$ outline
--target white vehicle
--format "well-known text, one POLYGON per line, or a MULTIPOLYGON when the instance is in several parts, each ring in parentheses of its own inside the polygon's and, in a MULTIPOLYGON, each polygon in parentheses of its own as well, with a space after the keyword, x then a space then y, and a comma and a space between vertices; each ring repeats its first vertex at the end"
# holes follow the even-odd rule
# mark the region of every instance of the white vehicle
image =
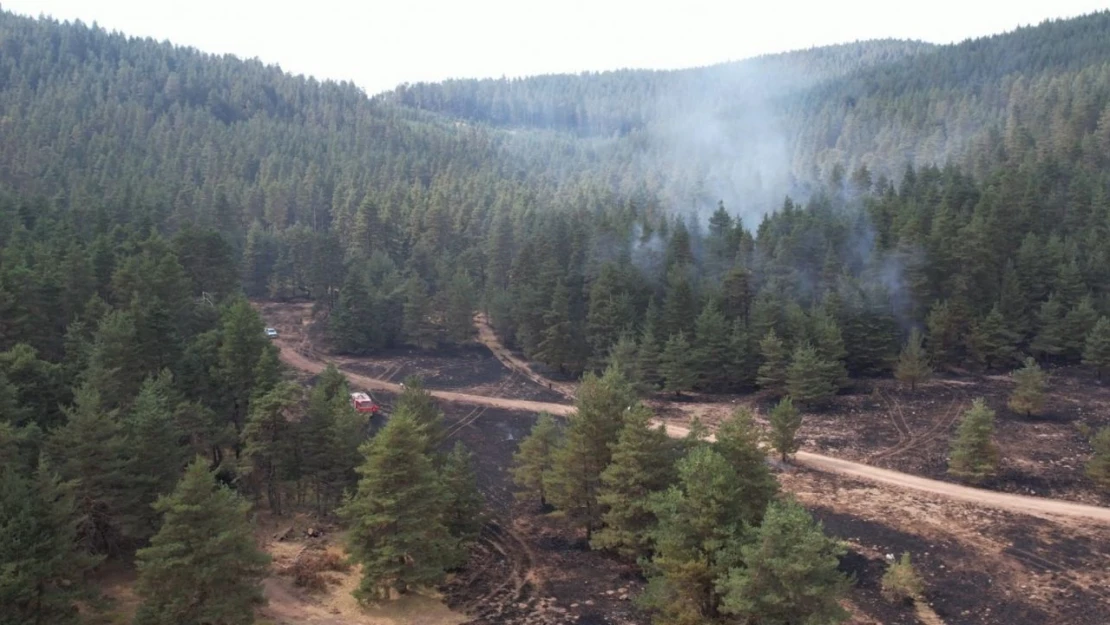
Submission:
POLYGON ((273 339, 278 337, 278 333, 276 329, 272 328, 265 328, 265 335, 269 338, 273 339))

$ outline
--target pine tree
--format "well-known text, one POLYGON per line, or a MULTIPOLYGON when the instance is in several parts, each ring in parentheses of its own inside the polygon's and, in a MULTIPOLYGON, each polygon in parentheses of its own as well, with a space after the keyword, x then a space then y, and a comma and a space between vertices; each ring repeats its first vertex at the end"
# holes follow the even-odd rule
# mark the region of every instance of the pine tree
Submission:
POLYGON ((443 414, 438 406, 437 401, 425 387, 422 379, 418 377, 410 377, 405 379, 402 392, 397 398, 394 411, 399 412, 405 411, 413 418, 423 434, 425 442, 424 452, 430 456, 436 456, 445 438, 445 430, 443 422, 443 414))
POLYGON ((782 461, 786 462, 789 456, 798 450, 800 445, 796 438, 796 434, 802 423, 802 415, 794 408, 792 398, 788 396, 778 402, 768 417, 771 428, 770 441, 772 446, 780 455, 782 461))
POLYGON ((1084 364, 1095 367, 1098 379, 1102 379, 1103 372, 1110 367, 1110 319, 1104 316, 1099 319, 1095 326, 1086 337, 1083 359, 1084 364))
POLYGON ((574 338, 570 315, 569 292, 564 282, 559 281, 553 292, 551 305, 544 317, 545 330, 543 332, 543 338, 538 345, 535 358, 547 365, 557 369, 562 373, 578 370, 579 365, 575 361, 574 338))
POLYGON ((640 598, 641 605, 654 612, 656 623, 695 623, 716 622, 720 604, 717 582, 732 567, 739 564, 737 557, 743 534, 741 519, 746 504, 737 475, 726 459, 709 446, 696 446, 677 463, 678 483, 653 498, 652 508, 660 523, 650 535, 656 550, 646 572, 649 578, 648 587, 640 598))
POLYGON ((708 274, 714 278, 719 277, 729 265, 734 258, 736 250, 731 236, 733 229, 733 220, 724 207, 722 200, 708 222, 709 232, 705 242, 707 255, 708 274))
POLYGON ((198 457, 188 468, 172 494, 160 498, 155 508, 163 517, 161 527, 149 546, 137 553, 138 581, 135 589, 141 601, 135 620, 135 625, 248 625, 254 621, 254 607, 264 602, 261 585, 269 564, 269 557, 257 547, 247 516, 250 506, 233 492, 217 484, 204 459, 198 457))
POLYGON ((438 344, 438 331, 431 319, 431 303, 426 282, 418 275, 412 274, 404 285, 403 332, 406 341, 420 349, 432 349, 438 344))
POLYGON ((123 421, 121 448, 126 483, 121 490, 121 531, 127 538, 137 542, 144 542, 154 534, 160 520, 152 507, 159 497, 172 491, 186 463, 179 443, 182 433, 177 429, 169 403, 172 380, 167 370, 157 378, 148 378, 144 383, 131 411, 123 421))
POLYGON ((1110 427, 1103 427, 1091 438, 1092 455, 1086 466, 1087 475, 1103 490, 1110 491, 1110 427))
POLYGON ((844 363, 847 353, 841 331, 834 318, 825 312, 818 310, 813 314, 811 331, 812 343, 818 356, 824 362, 824 376, 827 382, 837 389, 844 387, 848 378, 846 368, 844 363))
POLYGON ((683 263, 674 267, 668 275, 668 280, 662 315, 662 331, 667 336, 672 336, 681 332, 688 336, 694 336, 694 323, 698 313, 698 305, 688 273, 689 267, 683 263))
POLYGON ((641 377, 642 384, 649 393, 660 389, 663 378, 661 371, 661 355, 658 343, 652 326, 645 323, 645 328, 640 338, 637 355, 637 367, 641 377))
POLYGON ((662 354, 660 368, 663 379, 663 390, 678 395, 693 388, 697 373, 695 369, 696 359, 695 355, 684 335, 680 333, 670 337, 662 354))
POLYGON ((78 515, 72 491, 72 484, 62 483, 50 474, 48 466, 44 464, 39 467, 33 479, 26 479, 13 467, 0 465, 0 572, 0 606, 0 625, 76 625, 82 622, 76 603, 85 597, 85 581, 83 577, 99 560, 84 553, 79 544, 76 529, 78 515))
POLYGON ((358 354, 364 352, 372 346, 370 330, 373 324, 374 303, 367 286, 365 274, 356 267, 351 267, 348 271, 341 288, 338 300, 329 317, 329 337, 340 352, 358 354))
POLYGON ((1028 416, 1039 415, 1043 408, 1045 399, 1044 395, 1047 382, 1045 374, 1032 358, 1026 358, 1023 368, 1015 371, 1011 374, 1015 382, 1015 387, 1011 394, 1008 404, 1014 411, 1028 416))
POLYGON ((217 379, 223 395, 224 410, 237 432, 241 431, 250 410, 250 401, 255 392, 259 361, 264 350, 272 346, 265 337, 262 321, 246 300, 238 299, 230 304, 221 314, 218 356, 218 362, 215 366, 217 379))
POLYGON ((919 329, 915 328, 911 331, 910 336, 900 355, 895 371, 895 376, 899 381, 910 384, 911 392, 916 391, 916 385, 928 379, 932 375, 932 370, 922 344, 923 338, 919 329))
POLYGON ((456 565, 465 561, 466 550, 477 538, 483 524, 482 509, 484 504, 482 496, 478 489, 473 455, 462 442, 456 442, 451 452, 447 455, 440 473, 440 478, 447 496, 445 509, 447 510, 446 523, 448 531, 458 544, 456 565))
MULTIPOLYGON (((0 470, 11 469, 20 472, 28 471, 34 466, 42 445, 41 432, 38 428, 32 425, 22 427, 0 420, 0 470)), ((0 397, 0 402, 4 398, 0 397)))
POLYGON ((256 297, 264 295, 273 261, 270 257, 269 240, 259 223, 255 222, 251 226, 248 232, 243 253, 243 261, 242 277, 245 291, 249 296, 256 297))
POLYGON ((745 324, 747 324, 752 303, 752 297, 751 274, 746 268, 735 266, 727 272, 722 280, 721 287, 723 298, 723 311, 726 317, 731 320, 739 320, 745 324))
POLYGON ((361 461, 360 446, 366 436, 368 419, 365 413, 358 412, 352 407, 347 395, 345 394, 331 399, 333 413, 335 417, 330 436, 332 449, 330 462, 335 495, 334 503, 338 505, 341 495, 357 486, 358 476, 355 470, 361 461))
POLYGON ((717 428, 714 448, 735 470, 739 480, 743 503, 740 519, 748 525, 755 526, 761 522, 765 508, 778 492, 778 483, 766 464, 766 455, 760 447, 761 436, 750 410, 742 407, 737 409, 717 428))
POLYGON ((824 535, 823 529, 799 503, 789 501, 771 503, 753 542, 741 547, 743 567, 733 568, 719 584, 722 595, 721 612, 738 617, 746 623, 804 623, 808 625, 833 625, 847 620, 850 614, 839 604, 851 586, 851 579, 838 570, 840 558, 846 551, 839 542, 824 535))
POLYGON ((570 415, 564 442, 556 451, 549 481, 545 481, 550 501, 575 525, 585 529, 589 540, 593 531, 599 526, 602 510, 597 501, 601 473, 610 463, 613 445, 617 440, 624 416, 635 402, 635 393, 616 369, 608 369, 600 379, 591 373, 585 376, 578 392, 575 412, 570 415))
POLYGON ((914 569, 908 552, 904 552, 898 562, 892 562, 883 576, 881 582, 883 597, 889 601, 895 601, 916 600, 922 597, 924 590, 924 582, 914 569))
POLYGON ((447 339, 456 344, 464 344, 470 341, 474 333, 473 313, 475 308, 474 297, 475 286, 467 272, 460 268, 455 274, 445 291, 444 314, 444 323, 447 339))
POLYGON ((784 344, 771 329, 760 342, 760 350, 762 362, 758 370, 757 382, 760 387, 771 392, 776 395, 780 395, 785 392, 788 357, 784 344))
POLYGON ((664 489, 673 481, 674 471, 670 456, 672 444, 664 429, 651 427, 651 412, 646 408, 639 404, 625 415, 624 423, 612 452, 612 461, 600 476, 601 483, 597 502, 607 510, 601 517, 603 527, 592 537, 591 546, 596 549, 610 549, 627 558, 633 559, 649 554, 650 546, 648 534, 655 524, 655 517, 650 508, 650 495, 664 489))
POLYGON ((926 324, 928 331, 928 352, 930 361, 936 366, 953 366, 961 363, 962 355, 960 348, 964 343, 963 336, 963 328, 959 313, 945 300, 934 305, 927 316, 926 324))
POLYGON ((1071 261, 1060 264, 1057 270, 1056 280, 1054 286, 1054 291, 1059 294, 1061 305, 1067 308, 1077 305, 1087 289, 1082 277, 1082 273, 1076 260, 1072 259, 1071 261))
POLYGON ((975 399, 972 406, 964 415, 950 448, 948 467, 948 472, 954 476, 974 482, 980 481, 994 474, 997 469, 999 458, 999 452, 992 440, 995 412, 987 407, 983 398, 975 399))
POLYGON ((66 416, 62 407, 72 401, 72 394, 66 383, 63 367, 41 359, 36 349, 21 342, 5 352, 0 352, 0 380, 10 384, 11 399, 17 405, 9 407, 0 404, 0 410, 7 409, 3 414, 11 422, 22 424, 33 422, 42 430, 50 430, 63 424, 66 416))
POLYGON ((446 568, 452 564, 455 553, 444 515, 448 497, 425 451, 426 443, 422 428, 409 410, 398 409, 375 437, 364 443, 361 450, 365 459, 358 471, 360 478, 357 491, 340 511, 349 524, 348 549, 352 560, 362 565, 362 580, 354 595, 363 602, 389 599, 393 590, 402 594, 415 587, 438 584, 444 577, 446 568))
POLYGON ((738 389, 749 389, 755 386, 759 362, 758 346, 754 342, 748 329, 740 319, 736 319, 733 323, 730 339, 730 347, 731 355, 728 365, 730 387, 738 389))
POLYGON ((614 263, 607 263, 601 267, 598 277, 590 284, 589 304, 586 316, 586 337, 592 354, 597 358, 603 357, 617 340, 620 334, 632 324, 633 320, 622 292, 626 286, 622 281, 619 269, 614 263))
POLYGON ((1016 342, 1024 341, 1028 335, 1031 325, 1029 311, 1030 301, 1027 297, 1012 261, 1007 263, 1006 267, 1003 273, 999 299, 997 306, 1000 311, 1005 311, 1002 325, 1012 331, 1016 342))
POLYGON ((802 404, 809 405, 814 405, 826 402, 836 394, 837 390, 836 386, 831 382, 827 373, 829 369, 828 363, 820 359, 815 349, 809 345, 800 345, 794 352, 793 357, 787 371, 786 389, 788 394, 795 400, 802 404))
POLYGON ((318 377, 310 395, 304 416, 295 427, 301 471, 312 486, 318 513, 323 514, 338 504, 342 491, 358 482, 354 471, 361 458, 358 451, 359 443, 365 435, 367 416, 352 409, 349 400, 349 388, 346 378, 333 364, 329 364, 318 377))
POLYGON ((730 362, 732 357, 730 340, 731 329, 727 321, 714 303, 710 302, 706 305, 696 321, 694 352, 695 358, 693 363, 698 387, 711 392, 719 392, 727 389, 729 384, 730 362))
POLYGON ((346 377, 334 364, 329 362, 325 368, 317 378, 314 390, 318 388, 322 394, 322 399, 329 402, 339 396, 345 400, 349 397, 349 386, 346 377))
POLYGON ((247 480, 264 490, 272 514, 280 516, 283 512, 280 483, 289 477, 294 459, 293 427, 290 422, 300 419, 290 419, 290 413, 301 400, 302 388, 297 383, 287 382, 278 386, 252 403, 250 415, 241 435, 243 445, 241 472, 247 480))
POLYGON ((630 384, 639 392, 647 392, 641 377, 638 364, 638 348, 632 333, 623 333, 616 343, 611 346, 606 357, 606 368, 615 367, 630 384))
POLYGON ((303 474, 308 480, 316 500, 316 509, 318 514, 323 514, 333 499, 340 484, 339 468, 335 462, 334 447, 337 441, 332 438, 336 427, 336 408, 341 399, 337 397, 328 398, 329 393, 326 385, 319 380, 310 395, 304 417, 296 426, 301 466, 303 474))
POLYGON ((522 440, 517 451, 514 453, 511 471, 513 481, 517 488, 515 495, 519 499, 538 499, 541 507, 547 507, 547 486, 554 463, 555 452, 560 443, 560 433, 557 425, 551 415, 543 412, 533 427, 528 437, 522 440))
POLYGON ((1037 332, 1030 346, 1031 350, 1046 357, 1056 357, 1064 353, 1066 343, 1063 308, 1059 299, 1054 295, 1042 304, 1037 317, 1037 332))
POLYGON ((840 324, 844 343, 853 346, 847 357, 847 369, 856 374, 875 375, 887 372, 896 360, 898 345, 898 336, 897 323, 892 313, 892 306, 889 295, 884 289, 873 289, 851 299, 848 306, 837 320, 840 324))
POLYGON ((281 381, 283 371, 278 349, 276 345, 268 344, 261 349, 254 373, 253 397, 258 397, 262 396, 274 389, 281 381))
POLYGON ((997 304, 984 319, 976 326, 972 335, 972 351, 979 361, 989 369, 1009 366, 1014 362, 1017 352, 1016 346, 1018 338, 1017 334, 1009 329, 997 304))
POLYGON ((1066 315, 1063 322, 1064 330, 1064 356, 1071 360, 1080 361, 1085 347, 1086 338, 1097 323, 1099 316, 1089 295, 1082 298, 1066 315))
POLYGON ((79 517, 77 536, 88 553, 115 554, 122 549, 120 531, 120 514, 126 477, 120 429, 116 412, 103 410, 98 392, 86 385, 77 391, 74 406, 67 410, 68 420, 65 426, 51 432, 46 444, 46 454, 52 467, 64 481, 74 482, 74 494, 79 517))
POLYGON ((82 381, 97 389, 104 407, 117 408, 122 407, 135 396, 146 373, 134 364, 138 361, 138 346, 133 316, 125 311, 113 310, 103 317, 98 325, 89 359, 89 365, 82 377, 82 381))

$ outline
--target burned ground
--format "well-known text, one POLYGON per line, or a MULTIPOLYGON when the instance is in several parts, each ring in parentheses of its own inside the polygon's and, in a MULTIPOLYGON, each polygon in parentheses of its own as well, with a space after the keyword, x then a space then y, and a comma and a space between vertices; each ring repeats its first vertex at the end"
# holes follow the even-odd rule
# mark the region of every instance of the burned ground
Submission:
MULTIPOLYGON (((926 599, 946 625, 985 625, 1019 623, 1101 625, 1110 622, 1110 575, 1104 565, 1110 555, 1110 528, 1068 519, 1050 521, 820 472, 793 469, 779 475, 785 490, 811 509, 831 533, 850 545, 841 567, 859 580, 850 597, 855 623, 930 623, 905 606, 890 605, 878 595, 886 555, 909 551, 926 582, 926 599)), ((1005 376, 934 380, 911 393, 889 380, 859 382, 855 390, 840 396, 826 409, 808 414, 801 436, 807 449, 910 473, 946 479, 944 461, 960 410, 974 397, 984 396, 998 412, 996 437, 1004 457, 1001 474, 987 487, 1098 502, 1082 472, 1089 449, 1076 424, 1105 425, 1110 392, 1075 370, 1054 371, 1046 416, 1032 419, 1012 414, 1004 405, 1011 383, 1005 376)), ((468 613, 479 623, 646 623, 621 595, 633 596, 643 586, 632 568, 588 549, 561 522, 540 514, 531 504, 513 501, 507 471, 517 441, 528 432, 535 417, 530 413, 444 402, 450 432, 476 452, 480 487, 490 503, 491 521, 470 563, 445 587, 449 604, 468 613)), ((365 358, 341 358, 343 368, 376 376, 392 370, 423 375, 429 388, 460 390, 479 395, 499 395, 516 380, 516 398, 551 400, 548 389, 469 350, 407 355, 400 352, 365 358)), ((667 421, 688 421, 693 414, 712 425, 741 403, 765 410, 770 398, 759 396, 693 397, 679 405, 662 396, 648 403, 667 421)), ((282 323, 313 352, 299 309, 288 310, 279 307, 271 324, 282 323)))
POLYGON ((537 417, 533 414, 488 408, 469 409, 449 404, 444 406, 450 444, 458 439, 474 452, 479 486, 485 498, 490 518, 468 564, 445 587, 448 605, 474 617, 473 623, 491 624, 620 623, 646 623, 646 619, 636 613, 630 601, 642 585, 633 568, 588 549, 586 543, 563 524, 542 514, 536 502, 515 501, 508 469, 519 441, 528 434, 537 417))
POLYGON ((1007 376, 984 376, 933 380, 912 392, 892 380, 871 380, 859 383, 859 391, 837 397, 829 408, 808 413, 800 435, 807 450, 935 479, 950 480, 947 474, 947 452, 961 415, 975 397, 983 397, 996 414, 996 440, 1002 456, 998 474, 978 486, 995 490, 1070 500, 1097 505, 1110 505, 1110 496, 1099 492, 1085 474, 1085 464, 1091 452, 1085 430, 1110 425, 1110 385, 1099 384, 1088 372, 1075 368, 1053 370, 1044 415, 1031 417, 1014 413, 1005 405, 1013 384, 1007 376))

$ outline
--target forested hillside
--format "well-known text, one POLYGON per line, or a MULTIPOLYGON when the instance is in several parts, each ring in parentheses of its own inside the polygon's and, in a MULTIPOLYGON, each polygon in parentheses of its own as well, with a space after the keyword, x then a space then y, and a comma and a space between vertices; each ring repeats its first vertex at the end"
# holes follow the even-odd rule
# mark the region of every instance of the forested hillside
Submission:
MULTIPOLYGON (((1110 12, 944 47, 892 41, 858 43, 685 72, 630 72, 409 86, 372 100, 354 86, 292 77, 273 67, 70 24, 0 14, 0 501, 21 536, 44 536, 32 583, 12 584, 12 600, 44 623, 76 618, 74 577, 102 557, 140 559, 152 623, 173 621, 156 600, 166 554, 192 539, 187 507, 200 501, 241 522, 242 512, 201 468, 184 469, 194 455, 275 514, 293 505, 330 513, 358 482, 360 420, 347 406, 339 372, 327 371, 309 397, 287 382, 247 297, 312 300, 334 351, 364 355, 404 345, 425 349, 471 342, 473 313, 485 310, 503 342, 568 378, 604 369, 619 397, 603 413, 607 435, 583 502, 570 496, 558 506, 585 517, 584 530, 603 529, 596 485, 634 394, 767 391, 793 420, 793 405, 819 407, 860 377, 890 375, 908 339, 900 372, 1012 370, 1026 357, 1110 369, 1110 45, 1110 12)), ((440 483, 447 461, 426 438, 439 413, 417 387, 399 400, 412 413, 389 432, 422 475, 413 500, 430 493, 472 506, 440 483)), ((724 464, 694 441, 670 482, 671 516, 659 540, 682 541, 684 489, 724 464)), ((392 447, 367 445, 359 498, 345 507, 353 522, 381 506, 375 472, 391 467, 392 447)), ((434 578, 460 559, 456 547, 474 532, 457 518, 436 529, 434 578)), ((260 564, 241 525, 228 532, 243 555, 242 605, 250 605, 260 564)), ((774 505, 730 517, 810 527, 800 510, 774 505)), ((364 566, 374 564, 376 532, 362 528, 364 566)), ((736 562, 723 560, 707 580, 734 574, 736 562)), ((662 585, 651 606, 664 612, 669 589, 662 585)), ((728 577, 742 601, 746 582, 728 577)), ((647 417, 628 436, 647 435, 647 417)), ((19 545, 0 542, 5 559, 19 545)))
MULTIPOLYGON (((838 164, 848 170, 864 165, 874 173, 897 178, 907 163, 918 167, 952 161, 984 176, 1003 159, 1021 162, 1033 151, 1072 161, 1081 153, 1090 165, 1103 164, 1107 137, 1106 96, 1110 83, 1110 50, 1104 44, 1110 24, 1110 12, 1055 22, 948 46, 894 41, 872 41, 772 56, 704 68, 674 71, 629 71, 497 80, 462 80, 400 86, 380 99, 496 125, 549 128, 577 135, 626 135, 632 153, 655 148, 640 157, 654 168, 666 168, 678 149, 693 144, 709 166, 722 158, 747 157, 770 136, 784 143, 779 163, 763 164, 765 178, 779 166, 794 183, 829 175, 838 164), (714 142, 694 137, 674 138, 675 132, 709 135, 732 146, 718 154, 714 142), (1092 137, 1102 118, 1102 135, 1092 137)), ((745 180, 740 190, 753 189, 745 180)), ((726 173, 716 176, 737 182, 726 173)))
POLYGON ((931 44, 890 40, 838 45, 694 69, 671 71, 633 70, 542 76, 514 79, 450 80, 438 83, 405 84, 377 97, 384 101, 501 126, 543 128, 584 136, 622 135, 638 131, 658 121, 672 118, 691 107, 743 113, 738 105, 756 95, 762 98, 788 97, 793 93, 866 67, 888 64, 932 49, 931 44))
MULTIPOLYGON (((936 365, 1006 367, 1022 352, 1079 362, 1086 333, 1106 310, 1108 205, 1104 156, 1110 153, 1110 68, 1098 43, 1110 32, 1110 14, 1103 13, 949 47, 889 42, 854 44, 702 70, 458 83, 398 89, 391 102, 367 100, 355 87, 288 77, 275 68, 89 29, 4 15, 4 182, 33 206, 54 206, 90 252, 113 246, 116 226, 171 235, 189 225, 221 231, 250 296, 310 297, 327 311, 336 348, 356 352, 409 343, 425 347, 468 339, 470 311, 485 306, 504 340, 556 368, 572 374, 600 365, 622 334, 643 353, 643 376, 666 385, 666 355, 692 344, 706 373, 682 387, 743 388, 756 383, 770 330, 791 354, 809 344, 851 374, 887 372, 911 326, 922 326, 936 365), (534 123, 546 129, 523 131, 454 122, 407 106, 435 101, 434 108, 495 122, 493 101, 508 101, 523 112, 540 106, 549 90, 579 95, 586 114, 627 121, 638 96, 684 80, 742 90, 770 71, 784 77, 765 89, 786 106, 781 117, 802 138, 822 127, 826 150, 850 140, 866 119, 867 154, 850 148, 825 176, 803 177, 805 202, 782 201, 783 187, 766 187, 781 198, 738 221, 736 207, 702 208, 720 201, 698 160, 675 159, 672 175, 649 176, 636 159, 661 157, 633 124, 624 138, 581 137, 620 131, 547 117, 534 123), (898 116, 956 122, 964 111, 983 120, 976 133, 943 132, 952 141, 998 139, 973 166, 913 167, 904 162, 928 160, 926 121, 912 134, 898 116), (849 165, 882 154, 894 177, 849 165), (885 153, 880 134, 902 133, 913 140, 885 153), (687 204, 670 191, 696 191, 687 204)), ((41 261, 7 244, 6 292, 43 294, 6 298, 7 319, 35 318, 32 301, 59 296, 56 281, 79 272, 41 269, 41 261), (38 272, 38 281, 15 280, 17 271, 38 272)), ((50 328, 66 328, 80 307, 70 303, 51 318, 50 328)), ((736 171, 739 162, 723 157, 733 144, 715 135, 722 171, 736 171)), ((706 109, 727 120, 729 101, 709 99, 706 109)), ((31 343, 53 357, 59 354, 56 337, 31 343)), ((13 331, 0 336, 0 346, 11 346, 27 337, 13 331)), ((674 101, 696 101, 699 88, 678 91, 674 101)), ((66 252, 72 263, 90 262, 77 247, 66 252)), ((20 223, 11 222, 9 239, 19 241, 20 223)), ((504 120, 518 126, 533 113, 504 120)), ((27 208, 28 230, 39 209, 27 208)))

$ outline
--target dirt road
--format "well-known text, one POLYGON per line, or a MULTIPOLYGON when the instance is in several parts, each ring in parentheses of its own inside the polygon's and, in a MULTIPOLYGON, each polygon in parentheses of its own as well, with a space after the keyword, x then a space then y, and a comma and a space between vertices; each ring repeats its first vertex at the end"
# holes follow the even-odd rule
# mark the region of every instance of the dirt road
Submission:
MULTIPOLYGON (((795 457, 798 463, 815 469, 888 485, 942 496, 950 499, 985 505, 1010 511, 1042 517, 1065 517, 1089 520, 1110 524, 1110 509, 1051 499, 1024 496, 973 488, 906 474, 807 452, 798 452, 795 457)), ((432 390, 430 394, 445 401, 533 412, 546 412, 564 417, 574 411, 572 405, 483 396, 447 391, 432 390)), ((295 368, 314 373, 322 371, 327 364, 304 355, 283 342, 280 346, 282 360, 295 368)), ((400 385, 347 371, 343 371, 355 386, 397 393, 401 390, 400 385)), ((684 437, 689 430, 681 426, 666 424, 667 433, 673 437, 684 437)))
MULTIPOLYGON (((439 399, 446 401, 532 412, 546 412, 559 416, 566 416, 575 410, 570 405, 474 395, 449 391, 429 390, 430 394, 439 399)), ((278 341, 282 360, 295 368, 312 373, 320 373, 328 364, 304 355, 288 344, 278 341)), ((354 386, 374 391, 383 391, 399 394, 402 390, 400 384, 378 379, 341 369, 348 379, 354 386)))

